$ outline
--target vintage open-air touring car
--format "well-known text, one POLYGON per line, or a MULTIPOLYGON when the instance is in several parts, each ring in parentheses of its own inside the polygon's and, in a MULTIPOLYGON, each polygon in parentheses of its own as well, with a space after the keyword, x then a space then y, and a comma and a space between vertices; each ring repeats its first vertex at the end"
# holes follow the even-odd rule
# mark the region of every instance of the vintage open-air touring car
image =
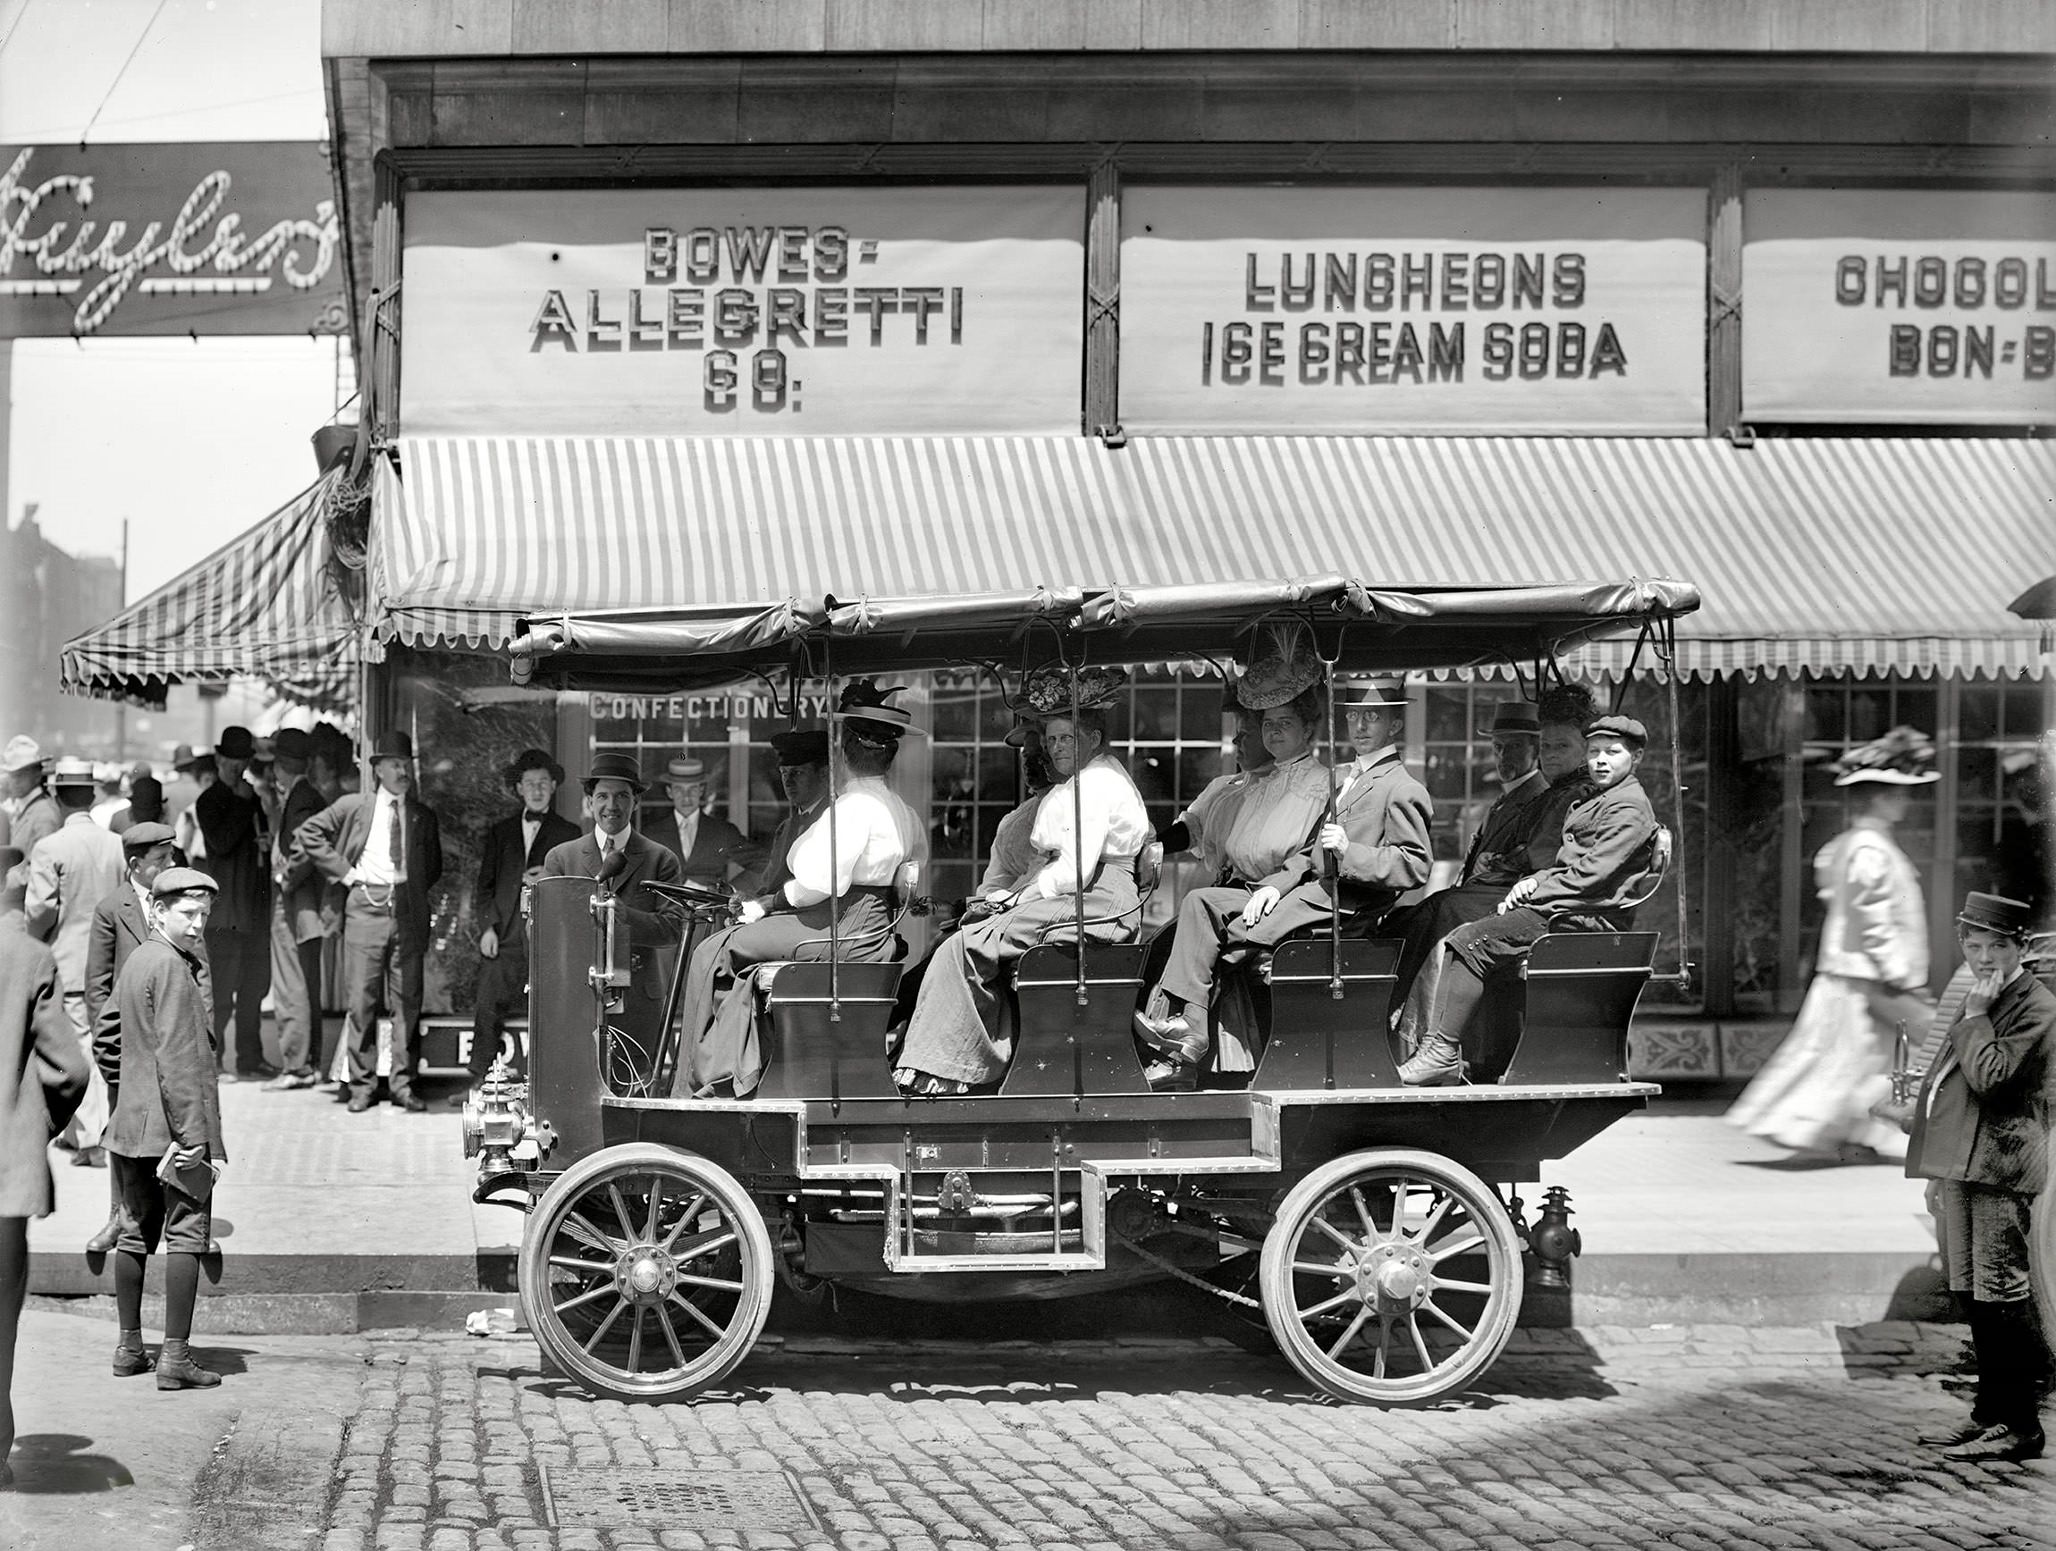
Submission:
MULTIPOLYGON (((1537 944, 1520 977, 1490 987, 1499 1027, 1461 1087, 1402 1086, 1390 1026, 1397 945, 1316 929, 1243 970, 1263 1037, 1248 1085, 1151 1092, 1130 1028, 1142 989, 1142 943, 1079 949, 1060 931, 1025 954, 1011 980, 1017 1054, 996 1093, 906 1098, 892 1084, 885 1039, 903 963, 792 961, 757 977, 763 1081, 748 1098, 666 1098, 677 1057, 676 978, 656 1050, 628 1050, 615 1024, 628 973, 626 931, 606 880, 557 876, 531 889, 531 1066, 525 1086, 497 1073, 466 1111, 466 1149, 481 1158, 477 1196, 527 1209, 518 1280, 527 1320, 545 1354, 591 1391, 642 1400, 687 1396, 727 1375, 760 1334, 775 1288, 837 1283, 921 1298, 1052 1296, 1174 1274, 1255 1303, 1290 1363, 1335 1396, 1384 1404, 1423 1403, 1467 1386, 1504 1350, 1522 1305, 1525 1253, 1560 1268, 1571 1236, 1557 1212, 1531 1231, 1513 1190, 1659 1091, 1626 1078, 1626 1026, 1655 960, 1655 932, 1556 934, 1537 944)), ((1290 620, 1337 675, 1512 664, 1532 689, 1567 646, 1632 633, 1667 663, 1674 621, 1699 601, 1689 585, 1650 581, 1472 590, 1386 591, 1334 576, 1290 581, 1052 591, 533 618, 514 647, 516 677, 572 687, 687 688, 751 678, 797 684, 969 664, 992 673, 1221 659, 1243 652, 1261 627, 1290 620)), ((702 927, 726 904, 678 891, 702 927)), ((920 880, 900 879, 910 909, 920 880)))

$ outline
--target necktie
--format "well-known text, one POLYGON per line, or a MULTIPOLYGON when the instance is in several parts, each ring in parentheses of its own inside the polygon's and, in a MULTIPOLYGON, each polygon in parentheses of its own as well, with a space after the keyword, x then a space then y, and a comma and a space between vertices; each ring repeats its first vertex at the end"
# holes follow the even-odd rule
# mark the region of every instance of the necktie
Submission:
POLYGON ((391 803, 388 833, 390 860, 395 881, 401 880, 405 872, 405 854, 403 828, 403 806, 396 800, 391 803))

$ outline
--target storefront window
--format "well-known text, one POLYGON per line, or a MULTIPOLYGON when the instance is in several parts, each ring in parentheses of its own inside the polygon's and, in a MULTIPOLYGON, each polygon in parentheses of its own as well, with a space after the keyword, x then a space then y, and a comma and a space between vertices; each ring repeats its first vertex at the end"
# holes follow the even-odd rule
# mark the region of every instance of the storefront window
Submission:
POLYGON ((2039 908, 2046 907, 2049 862, 2044 814, 2048 802, 2038 764, 2037 742, 2044 730, 2042 690, 2034 683, 2006 684, 1978 680, 1959 687, 1954 755, 1957 808, 1955 829, 1954 898, 1972 890, 1990 890, 2026 900, 2039 908))

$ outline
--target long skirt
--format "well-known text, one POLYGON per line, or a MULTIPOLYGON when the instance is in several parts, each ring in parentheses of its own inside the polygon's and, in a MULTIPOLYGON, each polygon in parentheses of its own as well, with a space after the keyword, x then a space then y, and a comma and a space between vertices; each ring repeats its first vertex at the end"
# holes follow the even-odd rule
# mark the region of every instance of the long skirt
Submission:
MULTIPOLYGON (((766 962, 827 960, 829 908, 825 902, 796 911, 783 911, 715 933, 695 948, 689 964, 680 1022, 681 1052, 671 1096, 682 1098, 725 1086, 741 1097, 754 1090, 763 1074, 750 969, 766 962)), ((857 887, 843 897, 838 932, 844 962, 881 962, 892 958, 898 944, 885 929, 891 920, 892 892, 884 888, 857 887)))
POLYGON ((1382 935, 1398 935, 1404 943, 1397 968, 1398 981, 1394 993, 1400 1004, 1399 1027, 1405 1048, 1410 1052, 1417 1044, 1431 1012, 1442 956, 1436 951, 1441 942, 1458 927, 1493 916, 1506 895, 1507 885, 1458 885, 1429 895, 1417 904, 1385 918, 1382 935))
MULTIPOLYGON (((1888 1098, 1896 1029, 1882 1027, 1872 1012, 1872 997, 1880 989, 1874 981, 1820 972, 1811 983, 1792 1031, 1730 1110, 1726 1118, 1749 1133, 1795 1150, 1827 1152, 1845 1145, 1868 1146, 1887 1156, 1904 1157, 1905 1139, 1895 1126, 1873 1118, 1870 1107, 1888 1098)), ((1924 1026, 1907 1030, 1916 1047, 1927 1031, 1924 1026)))
MULTIPOLYGON (((1012 1059, 1015 1032, 1005 991, 1008 972, 1028 949, 1042 942, 1076 942, 1076 897, 1067 894, 1051 901, 1033 897, 1006 911, 970 924, 940 945, 934 953, 894 1066, 980 1087, 1000 1080, 1012 1059)), ((1087 927, 1085 940, 1096 945, 1132 941, 1137 934, 1138 897, 1131 859, 1105 862, 1084 897, 1085 918, 1120 917, 1107 924, 1087 927)))

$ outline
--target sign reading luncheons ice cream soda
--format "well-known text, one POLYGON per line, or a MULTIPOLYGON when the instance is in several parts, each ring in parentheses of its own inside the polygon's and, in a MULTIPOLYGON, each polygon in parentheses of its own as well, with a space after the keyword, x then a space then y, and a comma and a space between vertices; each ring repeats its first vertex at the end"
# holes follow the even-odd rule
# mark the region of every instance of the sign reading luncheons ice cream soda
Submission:
POLYGON ((413 194, 406 203, 401 410, 405 429, 421 434, 800 435, 987 432, 1075 433, 1079 430, 1083 283, 1082 190, 1056 187, 928 187, 883 189, 637 190, 413 194))
POLYGON ((1127 429, 1169 433, 1704 434, 1706 202, 1704 190, 1128 187, 1122 196, 1120 410, 1127 429))
POLYGON ((2028 424, 2056 421, 2056 203, 2041 194, 1953 191, 1777 189, 1744 195, 1744 413, 1757 421, 2028 424))

